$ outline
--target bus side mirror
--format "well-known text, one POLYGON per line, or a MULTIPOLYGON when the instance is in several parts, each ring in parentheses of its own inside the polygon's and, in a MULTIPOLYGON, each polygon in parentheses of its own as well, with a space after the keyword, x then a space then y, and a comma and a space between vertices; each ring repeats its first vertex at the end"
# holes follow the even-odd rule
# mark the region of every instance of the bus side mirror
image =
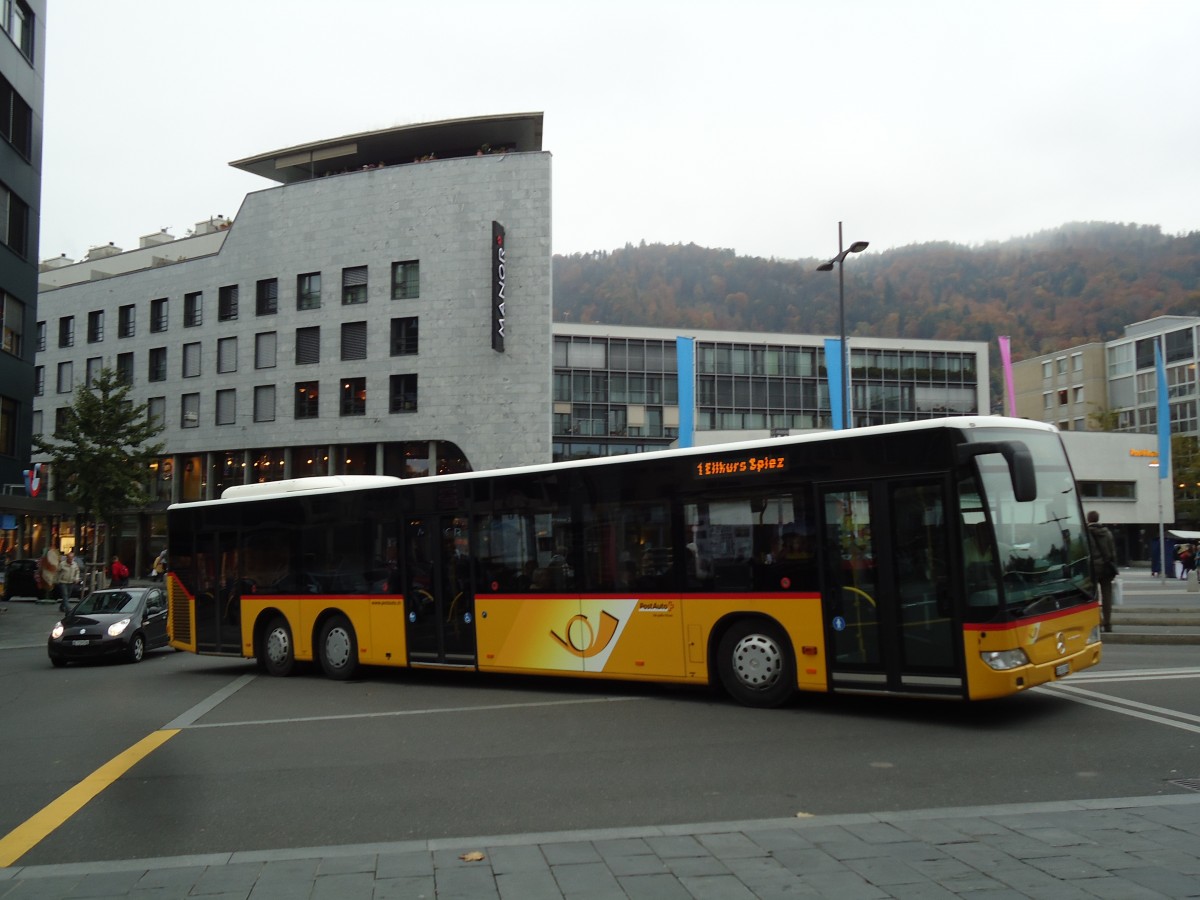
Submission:
POLYGON ((998 453, 1005 458, 1009 471, 1015 499, 1019 502, 1029 502, 1035 500, 1037 496, 1036 476, 1031 452, 1023 442, 1015 441, 1000 441, 996 442, 968 443, 958 445, 957 452, 959 465, 964 465, 976 456, 998 453))

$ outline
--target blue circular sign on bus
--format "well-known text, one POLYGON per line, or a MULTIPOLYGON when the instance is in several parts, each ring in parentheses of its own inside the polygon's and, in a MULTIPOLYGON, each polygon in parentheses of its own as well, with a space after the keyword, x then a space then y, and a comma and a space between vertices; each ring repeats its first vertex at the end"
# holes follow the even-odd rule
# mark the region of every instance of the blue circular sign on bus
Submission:
POLYGON ((841 616, 835 616, 832 621, 832 626, 834 630, 840 632, 846 629, 846 620, 841 616))

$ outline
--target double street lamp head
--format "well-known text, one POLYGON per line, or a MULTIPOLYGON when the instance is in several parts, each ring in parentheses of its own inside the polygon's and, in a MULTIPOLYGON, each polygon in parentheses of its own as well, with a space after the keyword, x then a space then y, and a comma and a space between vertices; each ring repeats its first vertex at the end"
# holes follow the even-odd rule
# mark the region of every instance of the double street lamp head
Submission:
MULTIPOLYGON (((841 428, 851 428, 848 385, 849 375, 849 355, 846 336, 843 263, 848 254, 862 252, 870 245, 865 241, 856 241, 843 250, 842 225, 840 221, 838 226, 839 244, 839 253, 832 259, 819 265, 816 271, 831 271, 837 266, 839 275, 838 292, 839 333, 840 357, 838 379, 840 383, 841 409, 841 428)), ((832 389, 833 383, 832 377, 830 383, 832 389)))
POLYGON ((856 241, 832 259, 823 263, 817 267, 817 271, 829 271, 833 270, 835 264, 839 264, 843 262, 847 255, 851 253, 859 253, 865 250, 869 246, 869 242, 865 241, 856 241))

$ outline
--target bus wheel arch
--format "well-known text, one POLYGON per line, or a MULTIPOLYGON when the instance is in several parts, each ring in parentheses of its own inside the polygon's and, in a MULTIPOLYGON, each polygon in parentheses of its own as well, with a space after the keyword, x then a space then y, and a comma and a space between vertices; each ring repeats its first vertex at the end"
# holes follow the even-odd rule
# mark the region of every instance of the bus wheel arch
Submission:
POLYGON ((354 628, 348 617, 341 612, 333 611, 317 621, 314 646, 319 663, 327 677, 337 680, 347 680, 356 674, 359 666, 357 636, 354 628))
POLYGON ((259 668, 268 674, 279 677, 285 677, 291 675, 295 669, 295 645, 292 633, 285 617, 277 611, 266 611, 260 619, 256 637, 256 657, 259 668))
POLYGON ((777 707, 786 702, 797 690, 796 664, 794 651, 785 629, 774 620, 765 616, 741 616, 721 622, 713 631, 710 643, 710 680, 718 685, 736 701, 745 706, 764 708, 777 707))

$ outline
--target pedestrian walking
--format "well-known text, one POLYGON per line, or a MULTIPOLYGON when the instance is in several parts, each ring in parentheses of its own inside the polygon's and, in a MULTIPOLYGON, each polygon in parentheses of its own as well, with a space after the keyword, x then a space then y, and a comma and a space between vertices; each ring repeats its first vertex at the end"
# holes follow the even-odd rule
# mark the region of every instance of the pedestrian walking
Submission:
POLYGON ((124 587, 128 586, 129 580, 129 571, 126 565, 120 561, 119 556, 113 555, 110 567, 110 579, 113 587, 124 587))
POLYGON ((60 611, 64 613, 68 612, 70 608, 71 594, 80 579, 80 571, 72 550, 68 550, 66 554, 60 556, 60 561, 57 573, 57 585, 60 611))
POLYGON ((1093 510, 1087 513, 1089 540, 1094 569, 1102 606, 1102 627, 1104 632, 1111 632, 1112 597, 1113 581, 1119 573, 1114 540, 1109 529, 1099 523, 1099 513, 1093 510))

